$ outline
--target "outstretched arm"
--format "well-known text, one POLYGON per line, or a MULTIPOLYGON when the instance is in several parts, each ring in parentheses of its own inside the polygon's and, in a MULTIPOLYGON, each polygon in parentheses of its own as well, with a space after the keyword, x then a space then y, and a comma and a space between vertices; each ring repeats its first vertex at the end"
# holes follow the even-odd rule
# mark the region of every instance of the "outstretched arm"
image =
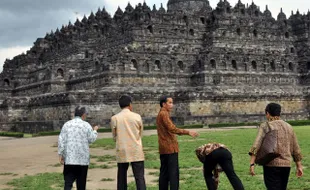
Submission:
POLYGON ((164 113, 160 113, 162 114, 162 118, 164 125, 168 130, 170 132, 174 134, 183 135, 189 135, 193 137, 197 137, 198 135, 198 133, 190 131, 184 129, 180 129, 175 126, 171 120, 170 116, 168 115, 170 114, 164 113))

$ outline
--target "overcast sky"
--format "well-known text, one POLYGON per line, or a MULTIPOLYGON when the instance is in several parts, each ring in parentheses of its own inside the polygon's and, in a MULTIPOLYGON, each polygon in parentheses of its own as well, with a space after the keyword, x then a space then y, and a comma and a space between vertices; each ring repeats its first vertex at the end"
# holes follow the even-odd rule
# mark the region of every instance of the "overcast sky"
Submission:
MULTIPOLYGON (((98 8, 106 7, 107 11, 113 16, 113 15, 119 5, 124 10, 129 1, 133 7, 139 3, 143 3, 143 0, 52 0, 0 0, 0 73, 2 70, 4 61, 7 57, 11 59, 15 56, 30 49, 36 39, 45 36, 46 32, 55 31, 57 27, 61 28, 61 26, 66 24, 70 21, 74 23, 77 17, 82 18, 84 14, 88 16, 91 11, 97 12, 98 8)), ((295 13, 298 8, 301 13, 306 13, 310 7, 310 0, 305 0, 254 0, 254 3, 261 7, 261 11, 265 10, 266 3, 272 13, 273 17, 277 16, 281 7, 282 7, 288 18, 290 16, 292 9, 295 13)), ((165 8, 168 0, 144 0, 151 8, 155 3, 158 8, 162 2, 165 8)), ((219 0, 209 0, 212 7, 215 8, 219 0)), ((228 0, 233 7, 239 0, 228 0)), ((252 0, 242 0, 243 4, 252 3, 252 0)))

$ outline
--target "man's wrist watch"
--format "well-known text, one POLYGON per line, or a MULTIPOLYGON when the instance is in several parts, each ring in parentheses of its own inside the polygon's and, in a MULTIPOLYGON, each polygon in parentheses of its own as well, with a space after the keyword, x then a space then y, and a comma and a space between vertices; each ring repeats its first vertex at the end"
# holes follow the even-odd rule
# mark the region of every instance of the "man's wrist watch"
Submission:
POLYGON ((251 166, 249 167, 255 166, 255 164, 253 163, 249 165, 251 166))

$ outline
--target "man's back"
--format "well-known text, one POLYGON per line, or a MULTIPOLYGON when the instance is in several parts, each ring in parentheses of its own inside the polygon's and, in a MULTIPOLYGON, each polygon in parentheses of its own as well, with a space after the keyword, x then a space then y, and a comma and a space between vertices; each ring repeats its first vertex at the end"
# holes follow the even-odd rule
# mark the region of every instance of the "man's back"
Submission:
POLYGON ((86 107, 80 106, 76 106, 74 114, 75 118, 65 123, 62 128, 58 140, 58 149, 59 161, 64 167, 63 173, 65 182, 64 189, 72 189, 73 184, 76 180, 76 185, 77 189, 82 190, 86 189, 87 178, 88 166, 90 161, 89 148, 89 144, 95 141, 97 137, 98 126, 91 127, 91 125, 87 122, 85 120, 88 114, 86 107))
POLYGON ((80 118, 75 118, 65 123, 62 129, 61 133, 59 137, 59 150, 60 152, 64 152, 65 163, 69 165, 88 165, 89 163, 89 144, 95 141, 97 136, 96 133, 94 133, 90 124, 84 121, 80 118))
MULTIPOLYGON (((281 155, 281 156, 276 158, 269 163, 268 162, 268 166, 285 166, 289 167, 291 162, 291 158, 292 156, 297 158, 297 156, 299 160, 301 156, 301 153, 299 145, 297 141, 296 136, 291 125, 286 122, 282 120, 277 120, 269 122, 268 121, 270 129, 267 131, 272 130, 277 130, 278 150, 281 155)), ((267 123, 263 123, 261 127, 263 127, 268 129, 268 127, 267 123)))
POLYGON ((121 112, 115 115, 111 119, 111 128, 116 130, 116 134, 115 138, 116 142, 116 152, 117 162, 120 163, 131 162, 142 161, 144 160, 144 156, 142 144, 142 137, 143 125, 142 120, 140 115, 130 111, 129 109, 123 109, 121 112))

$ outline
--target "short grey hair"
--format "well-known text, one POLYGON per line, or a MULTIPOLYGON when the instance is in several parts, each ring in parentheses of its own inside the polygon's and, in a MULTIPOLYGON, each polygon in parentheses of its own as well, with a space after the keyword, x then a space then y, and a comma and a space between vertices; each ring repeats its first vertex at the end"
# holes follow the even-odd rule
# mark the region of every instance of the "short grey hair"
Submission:
POLYGON ((87 109, 86 111, 86 107, 78 106, 75 108, 75 116, 81 117, 82 115, 87 114, 88 114, 87 109))

